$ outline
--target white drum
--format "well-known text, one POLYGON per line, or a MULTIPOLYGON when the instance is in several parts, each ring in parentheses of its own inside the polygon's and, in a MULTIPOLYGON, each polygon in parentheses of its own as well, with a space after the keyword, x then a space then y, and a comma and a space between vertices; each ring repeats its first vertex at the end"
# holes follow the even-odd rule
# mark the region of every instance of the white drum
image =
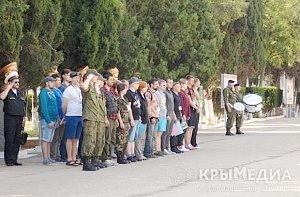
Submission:
POLYGON ((236 102, 233 107, 236 113, 238 114, 242 114, 244 112, 245 108, 244 104, 239 102, 236 102))
POLYGON ((262 97, 256 94, 247 94, 249 95, 245 95, 243 98, 243 102, 247 105, 251 106, 255 106, 261 103, 262 103, 262 97))
POLYGON ((250 94, 246 95, 243 99, 243 101, 245 104, 246 111, 249 113, 256 113, 261 111, 263 106, 262 103, 262 97, 256 94, 250 94))
POLYGON ((263 107, 263 105, 261 104, 256 105, 258 106, 253 106, 245 105, 246 111, 249 113, 256 113, 261 111, 263 107))

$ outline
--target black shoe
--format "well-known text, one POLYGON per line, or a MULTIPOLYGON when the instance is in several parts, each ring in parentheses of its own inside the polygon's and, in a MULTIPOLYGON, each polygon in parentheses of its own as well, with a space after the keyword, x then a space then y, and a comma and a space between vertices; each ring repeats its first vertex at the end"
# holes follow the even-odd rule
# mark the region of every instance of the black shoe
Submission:
POLYGON ((143 155, 147 158, 157 158, 157 156, 153 154, 149 155, 143 155))
POLYGON ((118 164, 128 164, 131 162, 123 158, 118 158, 117 161, 118 164))
POLYGON ((126 159, 129 160, 131 162, 136 162, 137 161, 133 156, 132 158, 131 156, 126 159))
POLYGON ((14 166, 14 164, 12 163, 6 163, 6 166, 14 166))
POLYGON ((243 132, 239 130, 239 131, 236 132, 237 135, 244 134, 243 132))
POLYGON ((182 151, 181 151, 177 148, 173 148, 172 150, 171 148, 171 151, 177 154, 180 154, 184 152, 182 151))
POLYGON ((13 165, 18 166, 22 166, 23 164, 22 163, 14 162, 13 165))

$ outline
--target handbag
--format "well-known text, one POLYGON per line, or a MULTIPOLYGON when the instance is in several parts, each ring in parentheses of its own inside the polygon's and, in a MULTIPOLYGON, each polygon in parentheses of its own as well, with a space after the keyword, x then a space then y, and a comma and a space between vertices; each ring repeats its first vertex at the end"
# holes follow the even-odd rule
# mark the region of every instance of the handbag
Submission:
POLYGON ((28 134, 23 130, 21 131, 20 140, 20 145, 22 145, 26 144, 28 136, 28 134))
POLYGON ((184 133, 180 123, 179 121, 176 121, 173 125, 172 127, 171 136, 177 136, 184 133))
POLYGON ((188 125, 186 121, 182 121, 181 126, 182 129, 184 130, 188 128, 188 125))

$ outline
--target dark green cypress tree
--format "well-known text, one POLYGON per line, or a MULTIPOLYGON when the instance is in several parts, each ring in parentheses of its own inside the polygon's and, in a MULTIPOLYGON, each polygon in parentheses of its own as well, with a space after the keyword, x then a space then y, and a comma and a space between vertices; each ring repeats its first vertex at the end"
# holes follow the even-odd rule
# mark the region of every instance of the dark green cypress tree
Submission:
POLYGON ((17 61, 19 60, 20 43, 23 36, 23 29, 24 23, 23 16, 24 12, 28 9, 28 6, 24 0, 17 0, 13 1, 9 0, 1 0, 0 3, 0 50, 2 50, 10 53, 14 55, 17 61))
POLYGON ((20 74, 26 84, 31 87, 35 87, 41 83, 44 74, 46 74, 50 71, 55 70, 58 65, 62 62, 63 58, 62 51, 57 51, 58 46, 60 45, 63 39, 61 19, 61 0, 31 0, 27 2, 30 7, 24 16, 24 29, 23 27, 24 36, 21 42, 22 48, 20 52, 20 64, 19 68, 20 74))

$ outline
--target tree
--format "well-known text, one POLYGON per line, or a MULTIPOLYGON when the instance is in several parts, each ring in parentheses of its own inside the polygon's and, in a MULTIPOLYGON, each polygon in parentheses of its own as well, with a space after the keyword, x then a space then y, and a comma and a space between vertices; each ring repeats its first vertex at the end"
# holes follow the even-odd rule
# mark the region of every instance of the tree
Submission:
POLYGON ((14 55, 17 62, 19 59, 20 43, 23 36, 23 24, 24 26, 23 16, 24 12, 28 9, 28 6, 24 0, 18 0, 12 1, 6 0, 2 0, 0 3, 0 50, 1 50, 5 51, 14 55))
POLYGON ((32 87, 36 87, 41 83, 44 76, 51 71, 56 70, 57 66, 62 62, 63 58, 62 52, 56 50, 63 40, 62 29, 62 24, 60 23, 61 17, 61 4, 60 0, 30 0, 27 4, 31 7, 24 15, 24 29, 23 27, 24 36, 21 42, 22 49, 20 52, 20 62, 19 71, 23 81, 27 86, 32 87))

